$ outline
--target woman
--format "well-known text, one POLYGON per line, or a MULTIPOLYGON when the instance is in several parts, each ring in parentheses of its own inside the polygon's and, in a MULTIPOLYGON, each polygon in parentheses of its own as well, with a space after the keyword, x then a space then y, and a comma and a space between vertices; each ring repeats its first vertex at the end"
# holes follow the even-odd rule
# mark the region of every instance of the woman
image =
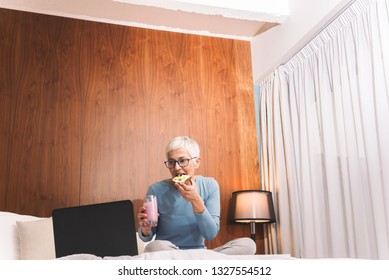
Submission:
MULTIPOLYGON (((210 177, 204 177, 199 175, 195 175, 195 171, 200 165, 200 151, 199 146, 195 140, 185 136, 180 136, 171 140, 166 149, 166 158, 165 165, 169 170, 172 177, 151 185, 146 193, 157 196, 159 217, 157 226, 153 227, 147 223, 146 207, 141 207, 138 212, 139 236, 143 241, 151 241, 156 234, 155 241, 150 242, 145 248, 145 252, 165 250, 182 249, 205 249, 204 240, 211 240, 215 238, 220 228, 220 197, 219 186, 216 180, 210 177), (171 178, 182 175, 189 175, 190 179, 184 183, 174 183, 171 178)), ((213 250, 219 252, 232 255, 245 254, 255 254, 256 248, 255 242, 248 238, 240 238, 231 241, 224 245, 213 250)))

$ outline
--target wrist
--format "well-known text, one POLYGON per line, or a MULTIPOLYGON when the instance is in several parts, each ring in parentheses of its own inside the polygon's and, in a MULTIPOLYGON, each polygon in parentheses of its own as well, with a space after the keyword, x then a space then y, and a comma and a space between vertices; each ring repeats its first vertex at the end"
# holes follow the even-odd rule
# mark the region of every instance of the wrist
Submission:
POLYGON ((199 208, 194 211, 196 215, 197 214, 202 214, 205 210, 205 206, 204 206, 200 208, 199 208))
POLYGON ((142 227, 141 229, 141 233, 143 237, 147 237, 150 236, 151 230, 147 231, 147 230, 144 231, 142 227))
POLYGON ((195 213, 198 214, 202 214, 205 210, 205 206, 203 200, 199 197, 200 198, 193 202, 192 201, 192 206, 195 213))

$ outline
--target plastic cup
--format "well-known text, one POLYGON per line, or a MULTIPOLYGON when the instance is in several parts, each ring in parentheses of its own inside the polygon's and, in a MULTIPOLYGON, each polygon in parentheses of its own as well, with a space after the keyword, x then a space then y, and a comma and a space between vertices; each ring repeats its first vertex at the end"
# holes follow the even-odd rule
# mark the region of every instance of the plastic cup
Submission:
POLYGON ((158 222, 158 214, 157 197, 154 195, 146 195, 143 206, 146 207, 147 220, 146 225, 157 226, 158 222))

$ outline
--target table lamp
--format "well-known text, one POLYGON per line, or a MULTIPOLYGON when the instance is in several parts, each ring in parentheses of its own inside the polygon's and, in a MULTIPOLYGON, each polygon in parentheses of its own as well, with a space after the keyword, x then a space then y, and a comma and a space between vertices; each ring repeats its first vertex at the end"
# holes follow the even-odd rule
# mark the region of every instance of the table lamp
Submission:
POLYGON ((250 223, 251 234, 251 238, 255 241, 255 223, 273 223, 276 221, 273 204, 272 195, 270 191, 258 190, 243 190, 239 191, 232 192, 232 197, 233 217, 234 221, 240 223, 250 223))

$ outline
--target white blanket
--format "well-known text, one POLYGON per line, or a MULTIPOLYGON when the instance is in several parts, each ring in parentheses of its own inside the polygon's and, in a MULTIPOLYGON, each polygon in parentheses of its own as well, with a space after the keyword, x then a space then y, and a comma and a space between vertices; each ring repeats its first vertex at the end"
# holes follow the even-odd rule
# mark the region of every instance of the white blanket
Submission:
POLYGON ((287 254, 279 255, 227 255, 210 250, 204 249, 193 249, 189 250, 173 250, 167 251, 149 252, 134 256, 129 256, 107 257, 102 258, 94 255, 88 254, 76 254, 58 258, 60 260, 97 260, 101 259, 108 260, 254 260, 258 259, 269 260, 287 260, 296 259, 287 254))

